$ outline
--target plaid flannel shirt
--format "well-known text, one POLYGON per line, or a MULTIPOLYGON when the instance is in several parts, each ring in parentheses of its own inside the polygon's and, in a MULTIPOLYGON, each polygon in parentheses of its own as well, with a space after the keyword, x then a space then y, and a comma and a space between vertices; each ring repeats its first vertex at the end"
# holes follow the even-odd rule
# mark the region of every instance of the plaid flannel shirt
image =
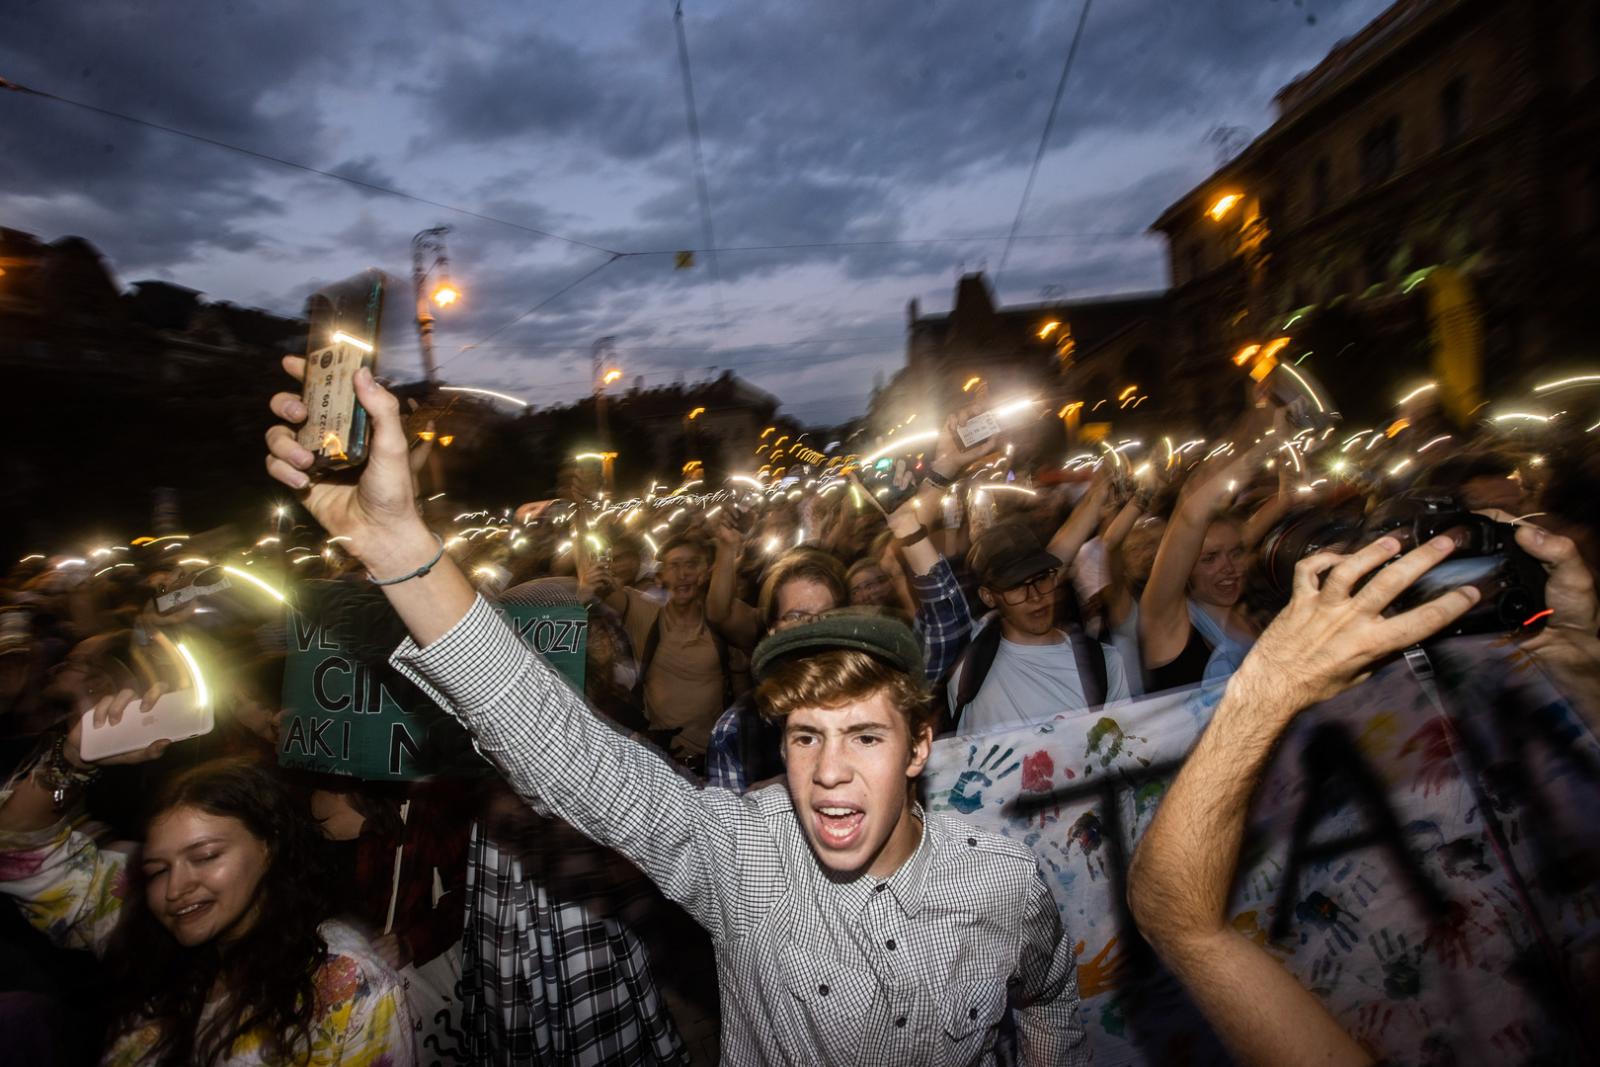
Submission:
POLYGON ((910 576, 910 584, 919 602, 916 620, 925 655, 927 681, 936 686, 960 657, 972 635, 973 621, 966 597, 948 559, 941 556, 927 574, 910 576))
POLYGON ((463 945, 461 989, 465 1046, 471 1062, 528 1067, 623 1067, 627 1065, 687 1065, 688 1055, 655 985, 645 949, 631 928, 575 899, 556 899, 545 880, 527 878, 521 857, 490 838, 481 825, 473 823, 465 888, 471 902, 463 945))
POLYGON ((838 880, 816 862, 784 786, 772 786, 741 796, 687 782, 656 752, 593 716, 560 676, 529 650, 480 597, 457 624, 425 650, 404 641, 391 661, 466 724, 477 746, 526 800, 630 858, 710 932, 715 947, 723 1018, 724 1064, 908 1063, 938 1065, 994 1064, 1001 1023, 1013 1010, 1022 1058, 1029 1063, 1086 1064, 1091 1056, 1078 1015, 1074 954, 1053 899, 1028 848, 936 813, 924 814, 922 838, 913 857, 888 879, 838 880))

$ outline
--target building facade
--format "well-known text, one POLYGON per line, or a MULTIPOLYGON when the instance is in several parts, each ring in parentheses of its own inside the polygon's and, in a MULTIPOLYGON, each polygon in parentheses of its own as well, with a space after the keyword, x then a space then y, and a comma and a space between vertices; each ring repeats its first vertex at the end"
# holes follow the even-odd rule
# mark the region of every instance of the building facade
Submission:
MULTIPOLYGON (((1103 400, 1117 406, 1116 395, 1132 383, 1147 390, 1159 382, 1164 355, 1165 294, 1139 293, 1092 299, 998 307, 986 277, 980 272, 959 279, 949 313, 923 315, 916 299, 909 303, 906 364, 872 398, 864 433, 874 447, 888 440, 892 431, 924 429, 914 421, 958 410, 970 401, 980 383, 991 405, 1026 397, 1037 399, 1036 413, 1053 417, 1071 404, 1083 402, 1083 412, 1103 400)), ((1143 415, 1125 408, 1119 411, 1123 424, 1143 415)), ((854 450, 871 450, 859 442, 854 450)))
POLYGON ((1594 351, 1586 317, 1600 234, 1600 5, 1592 0, 1523 4, 1478 0, 1402 0, 1277 94, 1274 124, 1240 154, 1166 210, 1152 227, 1168 240, 1174 377, 1191 408, 1203 409, 1209 383, 1240 347, 1286 334, 1293 338, 1292 353, 1319 376, 1349 413, 1384 407, 1396 391, 1430 375, 1439 273, 1464 280, 1476 329, 1485 397, 1525 384, 1534 371, 1584 362, 1594 351))

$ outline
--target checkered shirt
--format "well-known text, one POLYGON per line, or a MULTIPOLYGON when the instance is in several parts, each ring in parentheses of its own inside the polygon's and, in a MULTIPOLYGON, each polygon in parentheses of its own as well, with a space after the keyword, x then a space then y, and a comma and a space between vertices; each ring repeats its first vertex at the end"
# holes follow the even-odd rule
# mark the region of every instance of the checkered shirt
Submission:
POLYGON ((609 727, 479 599, 454 627, 426 650, 404 641, 391 661, 466 724, 477 745, 525 799, 629 857, 709 931, 715 945, 722 1003, 724 1064, 994 1064, 1000 1024, 1012 1010, 1023 1063, 1078 1065, 1090 1060, 1078 1014, 1074 954, 1032 853, 1023 846, 932 812, 923 816, 923 834, 913 857, 888 879, 835 879, 815 860, 782 784, 741 795, 694 785, 672 770, 657 752, 609 727))
POLYGON ((926 574, 910 576, 910 584, 919 602, 916 620, 925 655, 927 678, 930 684, 937 685, 960 657, 972 635, 973 621, 966 597, 948 559, 941 557, 926 574))
POLYGON ((549 884, 526 878, 521 858, 493 841, 480 824, 473 824, 467 871, 468 918, 463 946, 461 991, 465 1045, 473 1063, 534 1067, 622 1067, 630 1065, 688 1065, 688 1054, 656 988, 643 945, 626 924, 597 913, 577 899, 554 899, 549 884))

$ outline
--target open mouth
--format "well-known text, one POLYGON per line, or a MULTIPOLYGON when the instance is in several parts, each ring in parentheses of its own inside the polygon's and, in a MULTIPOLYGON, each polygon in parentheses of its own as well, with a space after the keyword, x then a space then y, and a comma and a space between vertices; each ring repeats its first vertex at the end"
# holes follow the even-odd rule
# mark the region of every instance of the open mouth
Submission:
POLYGON ((212 906, 212 902, 206 901, 192 904, 180 909, 175 910, 169 913, 176 922, 181 923, 187 922, 207 914, 212 906))
POLYGON ((823 805, 813 808, 819 839, 826 847, 843 850, 852 847, 861 836, 865 815, 864 811, 847 806, 823 805))

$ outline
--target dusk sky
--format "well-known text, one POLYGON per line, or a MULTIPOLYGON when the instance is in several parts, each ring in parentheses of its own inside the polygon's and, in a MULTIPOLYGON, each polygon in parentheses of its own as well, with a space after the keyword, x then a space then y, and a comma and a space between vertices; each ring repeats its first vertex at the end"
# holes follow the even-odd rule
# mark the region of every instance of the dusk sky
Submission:
MULTIPOLYGON (((410 301, 410 236, 443 223, 464 303, 438 319, 438 356, 444 380, 507 390, 543 406, 586 392, 592 341, 613 334, 626 381, 657 385, 729 368, 781 398, 785 411, 810 422, 835 422, 863 412, 874 376, 903 362, 906 301, 945 311, 961 270, 997 269, 1083 2, 686 0, 684 12, 717 246, 834 245, 722 252, 680 272, 670 252, 704 244, 670 1, 350 4, 281 0, 268 4, 14 0, 0 7, 0 78, 493 217, 511 226, 377 193, 36 97, 0 91, 0 224, 52 240, 75 233, 99 246, 122 283, 160 277, 226 300, 295 316, 316 286, 376 265, 396 276, 399 300, 410 301), (507 330, 507 322, 608 260, 609 253, 535 235, 528 226, 626 255, 507 330), (998 240, 865 245, 978 235, 998 240)), ((1270 124, 1272 93, 1385 8, 1385 0, 1096 0, 1020 233, 1001 278, 1005 303, 1163 288, 1167 281, 1163 245, 1144 232, 1161 210, 1214 169, 1213 128, 1235 125, 1254 135, 1270 124)), ((421 375, 413 336, 389 347, 384 372, 403 381, 421 375)))

